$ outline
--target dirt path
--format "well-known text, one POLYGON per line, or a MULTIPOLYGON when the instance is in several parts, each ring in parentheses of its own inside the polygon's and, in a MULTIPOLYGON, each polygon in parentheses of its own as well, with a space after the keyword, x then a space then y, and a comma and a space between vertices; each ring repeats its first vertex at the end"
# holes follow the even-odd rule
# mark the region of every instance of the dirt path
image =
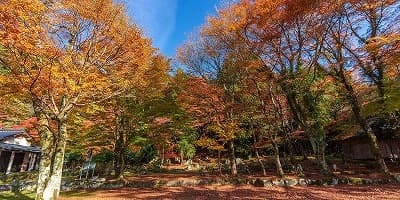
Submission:
POLYGON ((346 185, 340 186, 316 186, 302 187, 298 186, 294 187, 256 187, 247 185, 239 186, 205 186, 183 187, 140 188, 126 188, 115 190, 85 191, 70 193, 64 193, 61 200, 103 200, 146 199, 167 199, 190 200, 188 199, 204 200, 253 199, 316 199, 320 200, 341 199, 345 200, 350 199, 377 199, 381 200, 388 199, 393 200, 400 199, 400 184, 389 184, 387 185, 359 186, 350 186, 346 185))

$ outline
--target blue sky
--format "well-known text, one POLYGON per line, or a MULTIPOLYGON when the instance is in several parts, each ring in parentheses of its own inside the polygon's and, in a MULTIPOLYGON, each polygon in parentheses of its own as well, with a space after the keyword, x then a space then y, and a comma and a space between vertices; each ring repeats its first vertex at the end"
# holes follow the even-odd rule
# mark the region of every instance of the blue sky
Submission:
POLYGON ((216 11, 215 6, 219 4, 219 0, 126 0, 129 14, 143 29, 147 37, 152 38, 154 46, 160 49, 163 54, 170 57, 173 57, 178 46, 183 43, 187 35, 191 33, 205 22, 205 17, 208 15, 214 15, 216 11))

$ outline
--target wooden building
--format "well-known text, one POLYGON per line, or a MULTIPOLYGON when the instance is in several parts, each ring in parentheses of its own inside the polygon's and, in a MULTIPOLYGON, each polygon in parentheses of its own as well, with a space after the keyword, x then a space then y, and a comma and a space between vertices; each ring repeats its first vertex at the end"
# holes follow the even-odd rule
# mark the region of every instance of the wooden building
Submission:
MULTIPOLYGON (((346 140, 342 141, 342 146, 344 155, 348 159, 374 159, 374 157, 371 150, 369 141, 367 137, 353 137, 346 140)), ((398 159, 400 156, 400 138, 390 138, 392 139, 384 138, 378 138, 378 144, 380 148, 382 155, 385 159, 389 159, 394 158, 398 159)))
MULTIPOLYGON (((332 125, 328 128, 329 136, 331 141, 328 146, 328 151, 339 153, 346 159, 357 159, 361 160, 368 159, 374 159, 373 153, 372 153, 369 139, 366 134, 362 131, 359 125, 343 122, 332 125)), ((393 119, 389 118, 373 118, 369 120, 371 127, 376 135, 378 144, 383 158, 399 160, 400 158, 400 131, 399 129, 400 115, 397 115, 398 118, 393 119)))
POLYGON ((7 174, 11 172, 18 172, 29 171, 38 169, 41 151, 39 147, 31 145, 32 137, 23 130, 0 130, 0 172, 7 174))

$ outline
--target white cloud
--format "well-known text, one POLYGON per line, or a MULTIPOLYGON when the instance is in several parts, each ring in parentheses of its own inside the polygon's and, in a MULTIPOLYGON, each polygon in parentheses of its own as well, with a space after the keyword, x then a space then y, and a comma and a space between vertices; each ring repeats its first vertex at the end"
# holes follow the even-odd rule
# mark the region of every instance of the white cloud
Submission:
POLYGON ((127 4, 129 13, 133 19, 135 21, 143 28, 146 35, 152 38, 155 46, 161 49, 165 46, 171 34, 175 30, 176 14, 178 7, 178 0, 127 0, 127 4))

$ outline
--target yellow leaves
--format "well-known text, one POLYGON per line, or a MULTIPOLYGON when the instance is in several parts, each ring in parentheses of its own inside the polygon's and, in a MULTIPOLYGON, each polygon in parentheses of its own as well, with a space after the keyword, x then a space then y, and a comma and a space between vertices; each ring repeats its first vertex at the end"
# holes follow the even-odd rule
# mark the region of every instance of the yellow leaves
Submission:
POLYGON ((211 150, 222 150, 224 149, 223 145, 219 144, 218 142, 211 138, 209 138, 202 136, 204 137, 202 137, 195 142, 197 143, 195 143, 197 146, 204 147, 211 150))
POLYGON ((151 40, 144 38, 140 30, 128 20, 123 4, 116 4, 111 0, 66 0, 49 3, 46 8, 40 0, 8 0, 0 2, 0 45, 1 49, 0 56, 5 63, 1 64, 9 67, 10 73, 0 77, 1 86, 7 85, 10 91, 23 93, 27 96, 33 95, 39 97, 45 105, 60 106, 62 98, 67 97, 70 104, 77 105, 83 105, 104 100, 128 90, 151 84, 151 80, 160 80, 159 88, 165 87, 164 83, 168 72, 169 63, 160 56, 155 56, 155 48, 151 47, 151 40))
POLYGON ((15 0, 8 0, 0 2, 0 45, 7 46, 16 46, 27 51, 33 51, 38 44, 42 32, 40 27, 40 23, 43 17, 43 13, 45 8, 42 2, 38 0, 23 0, 19 1, 15 0))

